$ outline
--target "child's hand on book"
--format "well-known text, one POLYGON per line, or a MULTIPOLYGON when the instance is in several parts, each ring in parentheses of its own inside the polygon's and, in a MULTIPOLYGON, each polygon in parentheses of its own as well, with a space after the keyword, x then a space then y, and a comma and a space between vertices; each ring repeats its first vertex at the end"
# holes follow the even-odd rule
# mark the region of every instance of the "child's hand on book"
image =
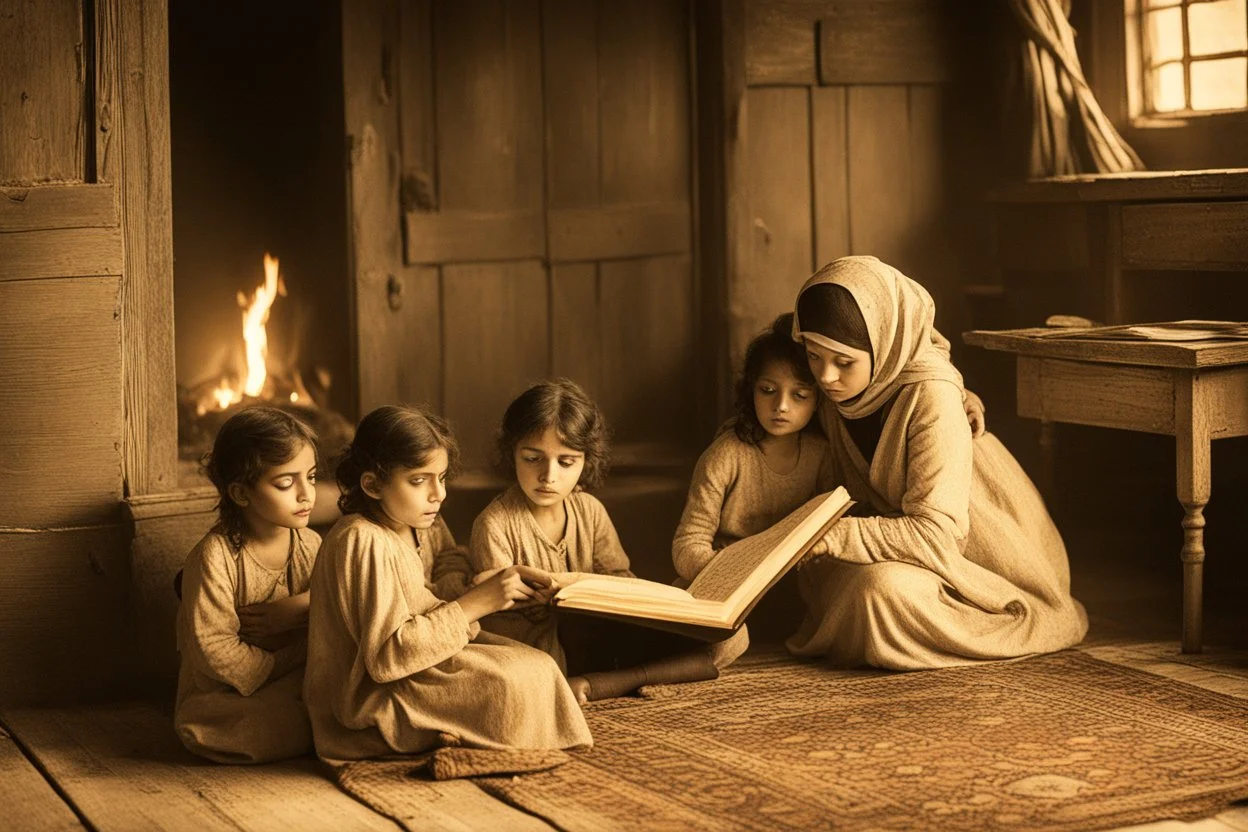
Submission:
POLYGON ((518 565, 484 572, 474 579, 475 586, 462 596, 458 602, 470 621, 474 621, 494 612, 510 609, 519 605, 528 605, 534 603, 545 603, 554 592, 555 582, 548 572, 530 567, 518 565))

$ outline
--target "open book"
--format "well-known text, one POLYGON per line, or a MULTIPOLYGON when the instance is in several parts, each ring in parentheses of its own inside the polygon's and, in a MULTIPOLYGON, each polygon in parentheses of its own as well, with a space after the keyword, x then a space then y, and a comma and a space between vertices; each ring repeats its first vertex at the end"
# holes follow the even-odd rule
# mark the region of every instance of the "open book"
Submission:
POLYGON ((1148 341, 1181 342, 1212 340, 1248 340, 1248 323, 1228 321, 1182 320, 1154 323, 1083 327, 1058 328, 1036 333, 1034 337, 1054 339, 1139 340, 1148 341))
POLYGON ((717 553, 687 589, 636 578, 568 573, 557 576, 561 582, 572 580, 555 595, 551 603, 560 608, 627 620, 637 624, 688 634, 710 640, 721 639, 739 627, 758 601, 827 531, 852 503, 843 486, 814 498, 766 531, 731 544, 717 553))

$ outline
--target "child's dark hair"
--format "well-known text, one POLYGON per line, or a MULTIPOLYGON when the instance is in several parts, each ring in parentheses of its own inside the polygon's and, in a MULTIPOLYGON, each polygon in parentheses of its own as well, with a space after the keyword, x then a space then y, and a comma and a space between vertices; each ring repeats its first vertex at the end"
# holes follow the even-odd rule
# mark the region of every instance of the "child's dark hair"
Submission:
POLYGON ((247 528, 242 508, 227 494, 230 485, 237 483, 248 486, 255 485, 267 469, 289 462, 305 444, 316 450, 316 434, 307 424, 280 409, 264 406, 252 406, 238 411, 224 422, 217 433, 211 452, 203 458, 203 469, 217 490, 219 498, 217 508, 220 526, 235 548, 241 547, 247 528))
POLYGON ((796 378, 806 384, 815 385, 815 380, 806 359, 804 346, 792 339, 793 313, 785 313, 776 318, 771 327, 754 338, 746 348, 742 372, 735 389, 735 415, 731 422, 734 432, 744 442, 757 445, 767 434, 758 419, 754 403, 754 389, 765 367, 772 362, 783 362, 790 366, 796 378))
POLYGON ((513 401, 506 410, 497 437, 497 467, 500 473, 513 482, 516 478, 515 449, 523 439, 554 427, 561 442, 585 456, 584 467, 578 484, 587 491, 600 486, 605 479, 609 464, 609 435, 604 415, 581 387, 571 380, 561 378, 532 386, 513 401))
POLYGON ((360 421, 351 444, 344 450, 339 458, 335 476, 341 491, 338 506, 343 514, 366 513, 375 507, 378 502, 363 490, 360 480, 365 473, 372 472, 384 483, 396 469, 421 467, 436 449, 444 449, 448 457, 448 476, 453 476, 457 470, 459 459, 459 448, 448 424, 443 418, 419 406, 390 406, 374 409, 360 421))

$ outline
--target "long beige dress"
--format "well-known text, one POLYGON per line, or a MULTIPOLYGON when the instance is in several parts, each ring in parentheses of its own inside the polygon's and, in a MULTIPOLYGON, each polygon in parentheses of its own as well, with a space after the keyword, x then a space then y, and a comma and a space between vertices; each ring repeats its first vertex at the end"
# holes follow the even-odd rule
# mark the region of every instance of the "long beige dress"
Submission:
POLYGON ((799 574, 808 611, 803 625, 787 644, 794 654, 827 657, 838 664, 903 669, 931 668, 1059 650, 1080 642, 1088 625, 1083 606, 1071 596, 1067 552, 1037 490, 1007 449, 990 433, 973 440, 963 407, 961 376, 931 344, 932 303, 923 287, 874 258, 854 257, 835 261, 806 283, 835 282, 850 289, 871 332, 875 376, 864 393, 851 403, 820 402, 820 420, 829 438, 835 476, 856 500, 871 505, 879 516, 846 517, 837 522, 799 574), (860 418, 885 405, 889 408, 872 462, 868 466, 843 424, 842 417, 860 418))
POLYGON ((562 748, 591 745, 592 740, 583 715, 556 664, 545 653, 481 631, 456 602, 439 600, 432 585, 439 536, 450 532, 419 533, 419 553, 393 531, 357 514, 340 518, 326 538, 312 578, 308 659, 304 690, 318 755, 330 763, 397 754, 418 753, 449 743, 481 748, 562 748))
MULTIPOLYGON (((576 490, 565 500, 566 520, 564 537, 554 544, 539 527, 519 486, 513 485, 495 498, 477 517, 473 525, 469 550, 469 563, 476 573, 516 565, 526 565, 553 573, 576 572, 633 577, 629 561, 606 509, 595 496, 576 490)), ((567 672, 567 657, 558 632, 559 614, 549 606, 537 606, 500 612, 486 617, 480 624, 488 631, 514 639, 542 650, 552 656, 563 671, 567 672)))
POLYGON ((177 735, 189 750, 220 763, 260 763, 300 755, 312 750, 311 730, 301 696, 306 638, 298 633, 290 645, 271 652, 240 640, 238 607, 277 600, 307 591, 321 537, 309 529, 291 530, 291 550, 287 569, 270 570, 255 559, 246 545, 237 551, 217 529, 209 532, 188 555, 183 572, 183 595, 177 619, 177 637, 181 659, 174 718, 177 735))

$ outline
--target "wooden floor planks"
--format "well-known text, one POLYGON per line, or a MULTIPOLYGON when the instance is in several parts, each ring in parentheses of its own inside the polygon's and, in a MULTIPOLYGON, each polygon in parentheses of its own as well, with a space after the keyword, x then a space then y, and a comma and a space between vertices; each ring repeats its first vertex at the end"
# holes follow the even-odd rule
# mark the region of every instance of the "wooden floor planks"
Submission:
POLYGON ((46 832, 57 830, 84 830, 83 826, 73 812, 30 761, 8 733, 0 726, 0 808, 7 829, 46 832))
POLYGON ((150 704, 130 704, 73 708, 9 710, 0 717, 62 789, 91 827, 102 832, 141 830, 316 830, 398 830, 397 826, 346 795, 308 759, 255 767, 230 767, 199 760, 182 748, 173 732, 170 718, 150 704))

